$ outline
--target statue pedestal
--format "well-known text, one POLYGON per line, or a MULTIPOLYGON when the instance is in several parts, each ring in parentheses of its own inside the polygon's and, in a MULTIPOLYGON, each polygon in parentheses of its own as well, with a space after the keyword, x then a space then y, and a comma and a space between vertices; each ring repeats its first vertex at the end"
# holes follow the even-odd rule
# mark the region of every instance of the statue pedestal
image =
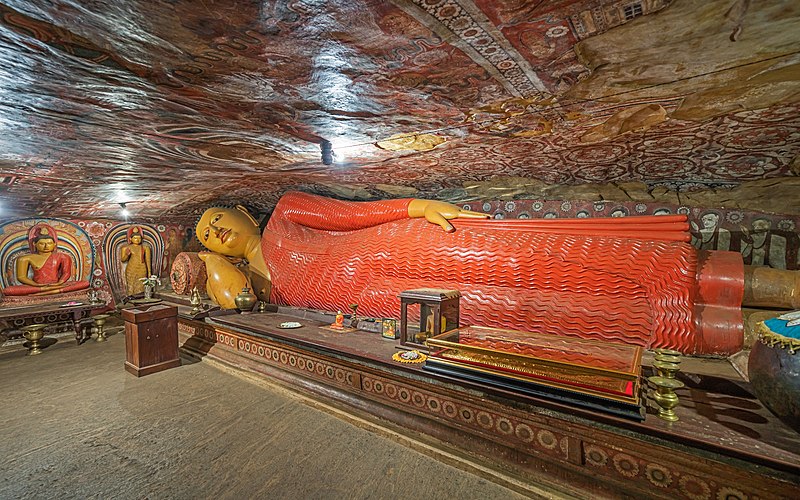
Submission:
POLYGON ((156 304, 151 306, 121 310, 125 321, 126 353, 125 370, 139 377, 181 365, 178 350, 177 319, 177 307, 160 304, 156 304))

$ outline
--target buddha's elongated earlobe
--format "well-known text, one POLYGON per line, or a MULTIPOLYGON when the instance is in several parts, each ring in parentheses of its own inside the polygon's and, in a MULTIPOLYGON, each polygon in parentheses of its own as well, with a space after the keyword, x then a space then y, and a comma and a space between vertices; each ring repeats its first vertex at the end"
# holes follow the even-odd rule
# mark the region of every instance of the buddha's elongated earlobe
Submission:
POLYGON ((254 226, 258 227, 260 225, 250 213, 247 208, 241 205, 236 205, 235 208, 243 213, 250 219, 254 226))

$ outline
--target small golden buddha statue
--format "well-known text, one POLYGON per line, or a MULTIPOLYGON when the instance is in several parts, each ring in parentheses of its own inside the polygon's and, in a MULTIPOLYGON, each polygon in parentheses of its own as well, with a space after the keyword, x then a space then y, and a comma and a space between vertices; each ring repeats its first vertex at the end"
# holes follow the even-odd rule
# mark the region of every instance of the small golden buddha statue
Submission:
POLYGON ((139 226, 131 226, 127 232, 127 244, 121 248, 120 259, 123 263, 127 263, 124 274, 126 286, 126 295, 133 295, 144 292, 144 284, 141 280, 150 276, 152 252, 149 246, 143 244, 143 229, 139 226))

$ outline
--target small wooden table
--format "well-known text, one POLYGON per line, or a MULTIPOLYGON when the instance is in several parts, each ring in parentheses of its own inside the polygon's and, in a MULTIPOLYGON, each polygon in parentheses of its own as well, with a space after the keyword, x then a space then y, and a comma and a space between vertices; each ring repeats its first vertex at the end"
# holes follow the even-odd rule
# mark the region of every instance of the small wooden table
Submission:
POLYGON ((42 324, 71 323, 75 332, 75 338, 78 345, 84 340, 81 328, 81 320, 88 317, 92 310, 105 308, 106 302, 90 303, 79 303, 72 306, 65 302, 48 302, 34 305, 17 307, 0 307, 0 323, 4 323, 7 328, 20 329, 31 324, 42 324))
POLYGON ((126 351, 126 360, 124 366, 127 371, 139 377, 181 365, 178 347, 177 316, 177 307, 159 303, 150 305, 144 305, 136 308, 122 309, 122 316, 125 321, 126 351))

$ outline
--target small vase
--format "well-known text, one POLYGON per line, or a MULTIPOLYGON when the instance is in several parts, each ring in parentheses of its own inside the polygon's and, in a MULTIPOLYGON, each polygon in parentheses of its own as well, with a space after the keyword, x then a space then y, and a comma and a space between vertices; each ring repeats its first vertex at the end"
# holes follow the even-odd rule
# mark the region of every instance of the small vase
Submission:
POLYGON ((147 299, 152 299, 153 297, 154 287, 146 285, 144 287, 144 298, 147 299))
POLYGON ((234 298, 234 302, 237 308, 241 311, 251 311, 255 305, 258 299, 255 294, 251 293, 249 287, 244 287, 240 293, 234 298))

